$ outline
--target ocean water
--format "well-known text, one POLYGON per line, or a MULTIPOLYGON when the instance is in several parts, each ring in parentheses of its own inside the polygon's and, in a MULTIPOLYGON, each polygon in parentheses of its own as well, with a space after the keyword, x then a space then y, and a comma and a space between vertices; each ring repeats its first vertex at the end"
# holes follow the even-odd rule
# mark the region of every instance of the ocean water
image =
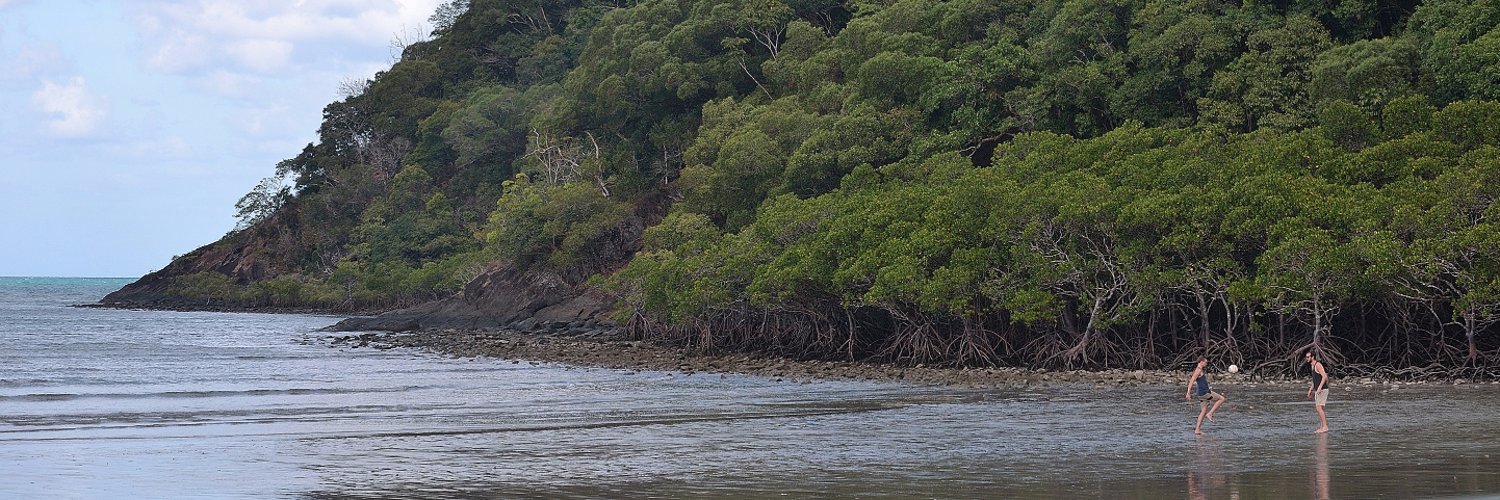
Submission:
POLYGON ((1500 493, 1500 391, 1494 386, 1337 386, 1328 408, 1333 434, 1312 435, 1317 418, 1296 387, 1219 383, 1230 400, 1202 439, 1191 434, 1196 407, 1182 401, 1183 387, 1073 388, 979 391, 870 382, 780 381, 753 376, 605 370, 497 359, 457 359, 409 350, 356 349, 332 344, 317 330, 340 317, 119 310, 69 307, 95 301, 128 280, 0 278, 0 498, 1375 498, 1492 497, 1500 493))

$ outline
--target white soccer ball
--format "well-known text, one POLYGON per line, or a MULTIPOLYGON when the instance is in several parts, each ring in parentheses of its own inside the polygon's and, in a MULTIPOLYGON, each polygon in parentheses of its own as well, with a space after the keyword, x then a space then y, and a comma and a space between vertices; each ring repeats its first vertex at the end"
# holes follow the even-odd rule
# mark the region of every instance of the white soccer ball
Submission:
POLYGON ((1236 365, 1232 364, 1228 367, 1228 371, 1231 373, 1236 373, 1239 371, 1239 367, 1236 365))

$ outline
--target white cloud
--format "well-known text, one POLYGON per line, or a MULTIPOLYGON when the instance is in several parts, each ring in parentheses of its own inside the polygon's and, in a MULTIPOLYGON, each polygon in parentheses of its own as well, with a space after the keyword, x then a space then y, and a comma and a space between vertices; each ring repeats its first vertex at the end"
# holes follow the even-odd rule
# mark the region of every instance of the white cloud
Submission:
POLYGON ((423 25, 442 0, 157 0, 137 4, 137 22, 145 37, 150 68, 171 73, 189 73, 227 69, 263 74, 289 74, 301 68, 364 62, 346 60, 348 54, 384 50, 392 39, 423 25))
MULTIPOLYGON (((189 93, 211 97, 202 101, 216 116, 215 131, 222 125, 230 143, 218 145, 218 150, 244 156, 275 158, 260 166, 267 169, 277 159, 293 156, 310 140, 314 140, 323 105, 338 98, 338 82, 350 77, 367 78, 390 66, 390 42, 399 35, 411 40, 419 26, 425 34, 427 20, 438 5, 451 0, 132 0, 127 7, 137 35, 134 45, 148 71, 180 77, 189 93)), ((188 143, 198 146, 203 139, 188 134, 188 143)), ((201 145, 191 153, 199 156, 210 148, 201 145)))
POLYGON ((205 65, 212 62, 213 52, 207 40, 203 37, 180 31, 175 31, 163 39, 146 61, 148 68, 167 73, 176 73, 185 72, 205 65))
POLYGON ((66 137, 77 137, 89 135, 102 123, 107 113, 105 100, 90 93, 83 77, 75 77, 67 83, 62 85, 49 81, 44 82, 42 87, 32 94, 32 103, 42 111, 56 116, 46 124, 49 131, 54 135, 66 137))

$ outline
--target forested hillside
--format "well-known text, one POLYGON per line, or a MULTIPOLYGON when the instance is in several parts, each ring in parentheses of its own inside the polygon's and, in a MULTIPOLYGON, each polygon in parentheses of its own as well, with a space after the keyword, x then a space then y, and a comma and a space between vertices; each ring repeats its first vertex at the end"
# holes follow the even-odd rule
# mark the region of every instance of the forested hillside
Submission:
POLYGON ((1438 366, 1460 373, 1494 369, 1500 354, 1500 8, 1491 0, 889 0, 640 0, 636 1, 454 0, 435 13, 432 38, 407 46, 399 62, 325 108, 318 139, 240 201, 242 227, 105 301, 177 307, 291 307, 349 311, 391 309, 451 296, 486 270, 567 289, 603 291, 616 300, 614 320, 638 336, 710 349, 751 349, 795 357, 858 359, 946 365, 1015 364, 1048 367, 1163 367, 1200 354, 1275 370, 1309 348, 1341 364, 1385 370, 1438 366))

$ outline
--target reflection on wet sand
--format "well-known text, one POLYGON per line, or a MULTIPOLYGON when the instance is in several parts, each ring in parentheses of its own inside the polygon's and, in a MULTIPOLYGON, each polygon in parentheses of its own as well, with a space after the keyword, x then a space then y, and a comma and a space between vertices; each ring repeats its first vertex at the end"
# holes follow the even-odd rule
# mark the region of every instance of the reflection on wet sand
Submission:
POLYGON ((1317 434, 1312 443, 1311 451, 1312 459, 1307 465, 1308 488, 1304 493, 1300 486, 1260 474, 1243 475, 1234 473, 1230 463, 1223 460, 1222 444, 1217 438, 1201 437, 1196 440, 1193 453, 1186 468, 1187 484, 1187 497, 1191 500, 1222 499, 1241 499, 1241 485, 1252 484, 1251 491, 1275 492, 1292 497, 1302 497, 1324 500, 1333 498, 1330 487, 1332 483, 1327 434, 1317 434))
POLYGON ((1228 477, 1224 470, 1224 463, 1221 456, 1217 439, 1208 437, 1198 437, 1195 447, 1195 455, 1187 468, 1188 498, 1192 500, 1200 500, 1214 498, 1228 498, 1235 495, 1230 494, 1228 477))
POLYGON ((1330 473, 1327 444, 1328 438, 1328 433, 1318 433, 1315 438, 1314 453, 1314 465, 1312 473, 1312 485, 1313 497, 1319 500, 1326 500, 1330 498, 1330 473))
MULTIPOLYGON (((628 426, 558 426, 535 432, 377 436, 317 443, 318 453, 339 455, 317 463, 320 485, 307 498, 402 498, 444 496, 458 498, 1067 498, 1167 498, 1184 494, 1191 499, 1425 498, 1497 494, 1500 483, 1500 436, 1453 423, 1500 421, 1500 389, 1401 388, 1399 392, 1345 390, 1337 435, 1315 435, 1297 424, 1311 403, 1290 400, 1284 387, 1244 388, 1235 393, 1246 405, 1232 408, 1208 436, 1195 436, 1182 425, 1188 416, 1165 417, 1158 405, 1177 402, 1182 393, 1152 388, 1084 391, 1076 400, 1039 393, 986 393, 984 398, 942 397, 944 393, 810 392, 816 385, 799 387, 790 399, 773 399, 784 392, 766 390, 760 402, 743 411, 837 408, 856 400, 882 410, 783 415, 777 418, 656 419, 628 426), (1058 420, 1076 423, 1059 435, 1058 420), (418 445, 449 452, 421 454, 418 445)), ((650 399, 650 414, 701 409, 687 399, 682 407, 662 408, 661 399, 650 399)), ((741 398, 747 389, 720 392, 723 382, 711 382, 712 393, 741 398)), ((631 415, 629 405, 615 407, 610 419, 631 415)), ((536 414, 551 421, 560 416, 550 411, 536 414)), ((708 382, 684 377, 673 384, 708 382)), ((669 396, 688 395, 678 385, 669 396)))

